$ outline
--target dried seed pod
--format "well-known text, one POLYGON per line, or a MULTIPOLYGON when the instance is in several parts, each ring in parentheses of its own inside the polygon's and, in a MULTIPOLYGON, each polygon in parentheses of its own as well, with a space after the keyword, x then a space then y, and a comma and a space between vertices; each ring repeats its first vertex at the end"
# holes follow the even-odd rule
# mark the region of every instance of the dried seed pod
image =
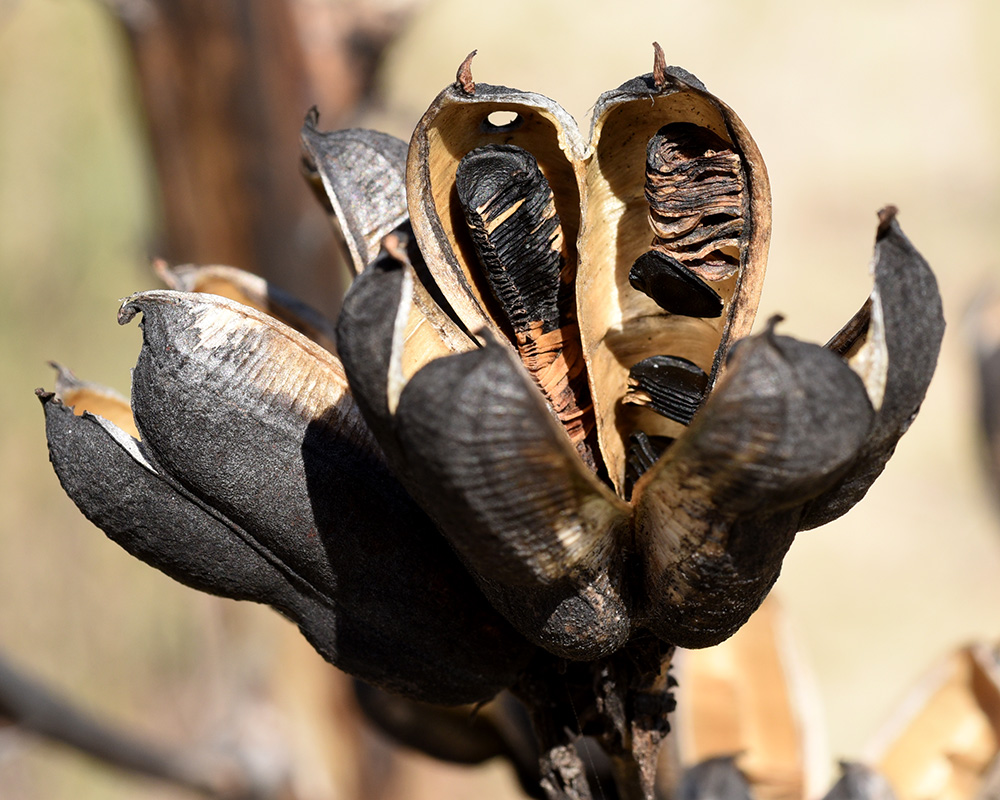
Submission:
POLYGON ((870 297, 859 312, 827 346, 842 355, 863 380, 870 400, 877 412, 873 429, 850 469, 835 486, 809 503, 799 524, 800 529, 814 528, 839 517, 862 499, 876 478, 880 475, 900 438, 915 418, 933 375, 945 327, 941 300, 934 275, 926 261, 904 234, 896 218, 897 209, 892 205, 880 210, 873 261, 874 287, 870 297))
POLYGON ((706 390, 711 391, 730 343, 749 332, 760 290, 770 227, 770 200, 766 172, 756 146, 735 114, 691 75, 675 68, 666 68, 659 83, 654 75, 640 77, 603 96, 595 107, 585 203, 614 224, 587 225, 581 241, 578 292, 585 290, 597 298, 613 298, 615 302, 596 302, 580 312, 580 326, 593 392, 602 451, 612 480, 623 473, 622 435, 639 429, 651 436, 677 436, 682 430, 676 422, 617 400, 627 392, 630 367, 652 356, 668 355, 692 361, 709 375, 706 390), (737 242, 738 266, 729 276, 708 286, 704 280, 710 273, 696 274, 677 259, 677 253, 651 248, 654 231, 650 226, 651 207, 646 192, 649 183, 648 150, 658 151, 653 141, 662 130, 674 131, 678 126, 696 127, 725 142, 736 156, 742 183, 743 225, 737 242), (655 286, 654 277, 668 265, 684 267, 670 271, 670 280, 689 279, 690 291, 679 293, 683 301, 656 300, 634 288, 629 280, 637 261, 646 286, 655 286), (702 304, 694 303, 693 297, 705 298, 702 304))
POLYGON ((470 153, 484 147, 511 146, 529 151, 550 188, 563 235, 563 279, 575 286, 576 317, 594 412, 592 423, 599 441, 598 474, 607 474, 619 493, 624 493, 627 441, 636 430, 652 436, 675 436, 682 426, 632 404, 623 404, 631 366, 652 356, 667 355, 688 359, 708 374, 711 389, 730 343, 749 331, 760 287, 770 225, 770 203, 766 174, 757 149, 737 117, 688 72, 672 67, 636 79, 601 97, 595 107, 590 145, 586 145, 574 121, 556 103, 538 95, 472 81, 467 64, 464 78, 441 93, 419 123, 412 139, 406 175, 412 225, 431 274, 466 330, 486 328, 501 336, 510 325, 498 309, 480 265, 473 236, 464 220, 457 183, 460 161, 470 153), (720 185, 716 201, 696 200, 697 190, 686 189, 698 220, 686 222, 687 232, 731 260, 722 278, 703 253, 686 266, 677 258, 700 254, 704 247, 688 248, 686 239, 673 251, 661 249, 648 256, 653 238, 649 215, 662 213, 646 202, 647 146, 658 135, 674 147, 651 147, 665 181, 682 169, 669 166, 679 157, 691 163, 702 184, 720 185), (672 313, 630 284, 629 273, 639 259, 633 280, 650 288, 672 313), (514 120, 498 124, 497 113, 514 113, 514 120))
POLYGON ((298 622, 306 637, 329 661, 364 679, 418 699, 449 704, 487 699, 514 679, 533 651, 486 602, 434 526, 391 477, 380 450, 352 400, 339 360, 327 351, 266 315, 215 296, 159 291, 135 295, 125 302, 118 317, 123 324, 143 313, 143 346, 133 376, 132 404, 142 443, 93 416, 75 417, 49 395, 44 396, 51 457, 64 487, 84 513, 130 552, 187 584, 226 596, 268 603, 298 622))
POLYGON ((622 563, 616 557, 628 537, 627 509, 582 463, 508 349, 489 342, 485 348, 433 362, 415 375, 402 393, 396 423, 403 448, 420 464, 419 495, 437 500, 431 513, 475 574, 485 594, 529 639, 564 657, 590 660, 617 650, 631 634, 631 615, 621 576, 622 563))
MULTIPOLYGON (((601 97, 596 105, 589 146, 565 111, 547 98, 473 81, 467 60, 456 83, 440 94, 418 125, 410 145, 406 180, 412 226, 432 280, 459 326, 489 341, 512 340, 530 374, 532 358, 524 330, 556 326, 564 335, 576 323, 592 404, 577 404, 598 438, 590 474, 570 458, 529 396, 530 382, 495 346, 428 363, 403 387, 397 410, 387 412, 390 457, 410 491, 436 519, 491 600, 531 641, 569 658, 591 658, 643 626, 670 643, 696 647, 720 642, 739 627, 767 594, 795 532, 825 513, 867 479, 858 452, 872 449, 871 430, 887 373, 878 324, 848 357, 768 333, 744 345, 725 368, 731 345, 750 330, 759 294, 770 227, 768 179, 755 144, 735 114, 686 71, 661 66, 601 97), (504 457, 557 465, 572 477, 548 478, 532 464, 502 489, 494 484, 504 457), (495 411, 518 436, 485 431, 456 398, 495 411), (574 289, 575 313, 560 302, 555 274, 574 289), (408 393, 434 412, 400 416, 408 393), (536 268, 522 270, 510 254, 522 247, 536 268), (517 508, 532 474, 531 512, 517 508), (530 430, 542 445, 532 450, 518 438, 530 430), (630 515, 634 541, 627 547, 621 533, 630 515), (643 576, 625 575, 629 565, 642 564, 643 576)), ((386 394, 388 383, 361 354, 368 346, 354 333, 355 344, 341 349, 352 384, 370 381, 374 398, 386 394)), ((894 233, 876 250, 893 253, 894 274, 909 269, 928 295, 933 288, 914 252, 893 249, 894 233)), ((904 396, 925 379, 937 349, 933 336, 916 338, 928 350, 916 381, 896 383, 904 396)), ((366 313, 359 288, 348 295, 341 335, 366 313)), ((881 411, 880 449, 902 430, 881 411)), ((560 417, 553 393, 542 393, 560 417)))
MULTIPOLYGON (((853 320, 831 350, 768 334, 743 341, 733 349, 725 375, 689 427, 634 488, 636 546, 645 553, 648 626, 667 641, 697 648, 721 641, 738 628, 769 590, 795 532, 836 517, 857 502, 881 471, 894 446, 915 415, 931 377, 943 332, 940 300, 932 272, 900 230, 892 208, 881 212, 874 257, 875 288, 863 311, 868 321, 853 320)), ((634 608, 636 625, 644 618, 642 608, 634 608)))
POLYGON ((302 129, 303 171, 342 235, 350 255, 350 263, 356 275, 378 254, 381 239, 407 221, 408 215, 403 184, 407 149, 404 141, 374 130, 356 129, 322 132, 317 129, 319 112, 314 108, 307 115, 302 129))
POLYGON ((1000 652, 995 645, 981 643, 964 648, 948 656, 929 670, 908 693, 896 711, 871 742, 867 750, 871 761, 903 797, 973 798, 978 796, 984 777, 1000 755, 1000 652))
MULTIPOLYGON (((937 341, 922 334, 895 348, 900 355, 925 345, 928 355, 912 382, 887 379, 881 316, 836 352, 766 333, 728 355, 733 342, 749 330, 759 293, 770 223, 767 177, 755 146, 737 117, 686 71, 661 66, 599 98, 588 147, 568 114, 546 98, 473 81, 467 59, 455 84, 440 94, 413 133, 407 165, 407 191, 413 231, 435 288, 462 344, 448 357, 443 325, 434 325, 437 344, 400 370, 409 348, 400 320, 412 316, 415 270, 387 259, 366 272, 348 294, 338 331, 342 358, 363 410, 401 480, 442 529, 492 602, 527 638, 561 657, 588 659, 609 652, 642 627, 668 642, 697 648, 721 641, 742 625, 769 590, 795 532, 851 492, 876 416, 883 421, 879 449, 901 432, 897 419, 874 409, 894 386, 904 395, 926 379, 937 341), (576 324, 593 406, 578 402, 582 420, 598 434, 593 461, 574 459, 566 449, 572 428, 537 365, 539 331, 559 330, 562 379, 571 382, 570 336, 576 324), (504 338, 516 346, 519 360, 502 351, 504 338), (478 332, 481 349, 461 332, 478 332)), ((912 250, 898 249, 888 221, 876 254, 895 252, 876 280, 876 296, 907 269, 929 295, 926 266, 912 250)))
POLYGON ((153 263, 153 267, 158 276, 169 289, 182 292, 197 292, 218 295, 258 310, 271 316, 303 334, 331 352, 336 352, 334 328, 321 313, 258 276, 237 268, 221 265, 170 265, 165 261, 157 259, 153 263))
POLYGON ((734 349, 724 377, 688 429, 638 482, 633 494, 635 547, 644 554, 647 624, 660 638, 684 647, 704 647, 723 641, 741 626, 762 601, 776 578, 784 555, 797 529, 798 516, 780 517, 782 509, 797 508, 835 483, 852 463, 869 433, 875 416, 861 379, 835 354, 824 348, 774 334, 774 319, 768 331, 745 340, 734 349))
POLYGON ((630 614, 613 553, 621 547, 627 532, 627 508, 586 468, 513 353, 494 340, 485 346, 426 362, 406 380, 391 412, 388 401, 393 370, 377 341, 399 327, 394 322, 407 312, 407 265, 387 257, 372 264, 347 293, 338 329, 341 357, 360 404, 403 484, 433 517, 477 579, 484 594, 530 640, 563 657, 589 659, 615 651, 631 633, 630 614))
POLYGON ((767 176, 751 138, 733 113, 684 70, 665 67, 658 47, 653 71, 599 98, 588 146, 568 114, 546 98, 473 81, 469 59, 420 122, 407 154, 407 202, 419 248, 411 247, 401 197, 398 142, 373 135, 320 135, 311 115, 304 133, 309 175, 322 184, 361 273, 344 302, 338 329, 340 358, 261 313, 217 298, 165 292, 136 295, 122 307, 121 322, 144 314, 144 344, 135 373, 133 406, 143 442, 92 416, 76 417, 45 396, 53 462, 71 497, 117 541, 181 580, 225 595, 264 600, 293 618, 327 658, 362 677, 413 697, 446 703, 482 699, 511 684, 538 704, 545 787, 561 781, 583 796, 584 771, 560 728, 578 690, 586 696, 589 714, 574 721, 624 758, 619 777, 651 795, 652 759, 672 704, 665 662, 676 645, 704 648, 730 637, 762 602, 797 531, 840 514, 867 490, 916 411, 933 369, 943 324, 933 276, 885 210, 876 246, 876 287, 868 304, 827 349, 766 332, 740 342, 755 314, 770 224, 767 176), (115 473, 110 495, 92 488, 101 471, 115 473), (553 712, 550 680, 570 694, 553 712))

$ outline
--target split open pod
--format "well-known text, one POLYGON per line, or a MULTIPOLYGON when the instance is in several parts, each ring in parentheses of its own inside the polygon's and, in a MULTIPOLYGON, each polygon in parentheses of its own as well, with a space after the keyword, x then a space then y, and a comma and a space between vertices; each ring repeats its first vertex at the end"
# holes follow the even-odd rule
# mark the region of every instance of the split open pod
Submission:
MULTIPOLYGON (((566 111, 542 96, 473 82, 468 60, 422 118, 409 145, 368 131, 321 133, 312 114, 303 131, 305 167, 342 232, 358 276, 345 299, 335 338, 297 332, 261 310, 188 292, 144 292, 125 301, 121 321, 143 314, 143 348, 133 379, 132 406, 142 442, 94 416, 76 417, 46 394, 51 458, 68 493, 92 520, 138 557, 202 590, 269 603, 297 621, 316 648, 339 667, 398 692, 444 704, 481 700, 518 681, 538 648, 558 658, 597 661, 640 639, 697 648, 721 642, 741 626, 768 593, 795 532, 839 516, 864 495, 917 411, 933 372, 944 324, 934 277, 887 208, 879 217, 873 264, 875 288, 857 316, 825 347, 781 336, 776 319, 749 337, 763 277, 770 225, 769 188, 761 155, 738 117, 688 72, 664 65, 659 52, 653 70, 600 97, 587 143, 566 111)), ((239 292, 272 311, 264 287, 239 292)))
POLYGON ((469 60, 422 117, 408 149, 407 192, 415 250, 398 240, 360 276, 348 294, 338 329, 340 353, 355 395, 400 480, 437 523, 492 603, 532 642, 567 659, 607 656, 644 629, 675 645, 707 647, 734 633, 767 594, 795 532, 839 515, 864 494, 918 407, 932 374, 944 324, 934 278, 887 208, 880 216, 874 265, 876 287, 870 300, 829 348, 779 336, 772 321, 760 335, 747 338, 757 308, 771 224, 767 175, 757 148, 738 117, 690 74, 658 60, 653 71, 603 95, 596 103, 589 144, 566 112, 543 96, 473 82, 469 60))

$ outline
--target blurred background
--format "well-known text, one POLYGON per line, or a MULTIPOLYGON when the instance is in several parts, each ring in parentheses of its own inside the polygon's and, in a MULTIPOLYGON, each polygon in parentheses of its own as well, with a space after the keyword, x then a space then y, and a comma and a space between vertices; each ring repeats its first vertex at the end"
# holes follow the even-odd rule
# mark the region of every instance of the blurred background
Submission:
MULTIPOLYGON (((857 757, 913 681, 938 658, 972 639, 1000 639, 1000 514, 981 466, 974 359, 963 316, 981 286, 1000 279, 997 239, 1000 198, 1000 6, 990 0, 848 0, 834 5, 780 0, 615 2, 514 0, 490 5, 441 0, 387 7, 301 0, 294 24, 306 50, 300 68, 329 79, 259 99, 284 101, 290 132, 256 130, 246 140, 275 146, 239 157, 298 178, 296 131, 308 106, 318 104, 322 127, 363 124, 404 138, 467 53, 476 47, 475 79, 548 94, 585 125, 598 94, 652 68, 652 39, 662 44, 669 62, 690 70, 742 117, 763 152, 771 179, 774 209, 771 254, 758 325, 776 311, 785 315, 782 332, 822 343, 855 312, 867 295, 877 208, 895 202, 903 228, 937 272, 949 325, 936 376, 917 421, 867 498, 845 518, 797 538, 777 587, 823 709, 831 757, 857 757), (346 66, 320 63, 344 29, 355 32, 346 66), (371 85, 351 71, 376 68, 371 85)), ((182 49, 163 61, 132 58, 145 3, 90 0, 0 0, 0 647, 16 663, 107 718, 161 741, 241 747, 309 762, 306 798, 365 797, 369 780, 395 797, 517 797, 514 780, 501 763, 467 771, 392 751, 359 723, 346 686, 299 640, 293 628, 267 609, 221 601, 188 590, 126 555, 83 518, 62 492, 47 460, 42 417, 32 389, 53 386, 50 358, 126 394, 140 339, 137 327, 117 327, 118 299, 155 284, 149 257, 225 261, 256 269, 332 311, 346 279, 333 259, 326 220, 318 207, 305 216, 288 245, 259 262, 235 245, 207 245, 193 234, 187 253, 164 237, 164 224, 194 207, 189 184, 162 195, 143 100, 160 69, 185 69, 182 49), (376 766, 359 777, 361 759, 376 766)), ((150 781, 116 773, 66 751, 0 726, 0 796, 8 800, 190 796, 150 781)), ((251 237, 298 198, 247 218, 251 237)), ((235 80, 265 59, 242 62, 221 53, 235 80)), ((222 192, 207 205, 236 214, 241 201, 222 192)))

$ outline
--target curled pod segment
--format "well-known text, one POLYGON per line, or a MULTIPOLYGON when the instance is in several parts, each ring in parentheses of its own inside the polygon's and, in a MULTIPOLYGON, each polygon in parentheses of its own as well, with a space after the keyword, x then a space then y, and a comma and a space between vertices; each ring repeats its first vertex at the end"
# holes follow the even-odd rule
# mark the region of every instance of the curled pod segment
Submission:
POLYGON ((732 352, 726 374, 685 433, 637 482, 633 498, 635 547, 643 554, 646 625, 662 639, 691 649, 719 644, 741 627, 770 590, 797 529, 798 516, 782 515, 830 488, 847 471, 872 428, 874 416, 862 379, 830 350, 775 334, 773 321, 765 333, 743 340, 732 352))
POLYGON ((342 237, 349 255, 349 265, 356 276, 378 253, 381 240, 396 228, 405 224, 407 217, 404 183, 406 159, 406 143, 390 135, 367 129, 351 129, 325 132, 318 129, 319 113, 314 107, 307 115, 301 133, 302 157, 302 171, 342 237))

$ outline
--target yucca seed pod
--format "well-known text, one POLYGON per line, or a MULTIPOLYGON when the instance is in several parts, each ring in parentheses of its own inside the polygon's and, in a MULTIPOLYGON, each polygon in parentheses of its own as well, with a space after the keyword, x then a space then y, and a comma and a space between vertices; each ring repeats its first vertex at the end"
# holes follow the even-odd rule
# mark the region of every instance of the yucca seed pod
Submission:
POLYGON ((129 552, 188 585, 228 597, 265 602, 297 622, 308 639, 327 660, 370 682, 420 700, 448 704, 484 701, 512 682, 531 656, 532 648, 490 607, 432 524, 390 475, 380 449, 351 398, 341 365, 334 355, 267 315, 213 295, 154 290, 127 298, 118 315, 123 325, 142 313, 143 345, 133 376, 132 405, 141 442, 107 420, 88 413, 77 417, 51 394, 43 393, 51 460, 66 491, 86 515, 129 552))
POLYGON ((378 254, 381 239, 405 222, 408 215, 403 188, 406 158, 406 143, 395 137, 370 129, 352 129, 322 132, 318 129, 319 113, 314 107, 306 116, 301 135, 303 156, 302 169, 314 192, 328 212, 350 255, 349 263, 356 276, 378 254))
POLYGON ((611 652, 641 628, 682 647, 705 647, 729 637, 764 599, 796 532, 856 502, 874 479, 926 390, 940 341, 941 324, 933 276, 886 210, 876 244, 876 289, 864 312, 826 349, 767 332, 734 349, 754 321, 771 223, 768 182, 760 154, 739 118, 688 72, 664 65, 658 47, 653 71, 601 96, 595 107, 590 144, 561 107, 539 95, 473 82, 469 59, 420 121, 410 143, 406 193, 417 250, 392 243, 348 293, 338 331, 341 355, 360 404, 403 484, 438 524, 492 602, 528 639, 560 656, 587 660, 611 652), (410 358, 415 292, 424 298, 436 349, 410 358), (928 313, 906 334, 901 320, 918 315, 917 297, 928 313))
MULTIPOLYGON (((633 366, 651 356, 678 356, 699 365, 713 385, 728 344, 749 332, 759 296, 770 228, 770 200, 766 171, 757 148, 737 116, 688 72, 657 62, 655 70, 601 96, 594 110, 590 142, 586 144, 574 120, 559 106, 541 95, 471 81, 468 61, 463 66, 464 79, 444 89, 421 120, 411 141, 406 181, 412 225, 431 274, 457 318, 470 332, 484 327, 511 338, 506 310, 492 293, 478 259, 474 234, 465 226, 456 179, 463 157, 489 147, 519 148, 530 153, 551 189, 554 209, 561 224, 564 277, 574 288, 575 312, 564 316, 578 325, 584 365, 600 451, 597 471, 607 474, 618 493, 624 494, 628 439, 637 430, 651 436, 676 436, 682 425, 636 404, 622 405, 633 366), (723 251, 733 265, 721 271, 702 264, 700 276, 675 258, 684 248, 671 249, 651 218, 659 213, 649 202, 671 165, 654 153, 660 173, 648 166, 647 150, 680 128, 687 137, 727 146, 727 166, 738 191, 725 201, 736 208, 737 233, 720 237, 709 252, 723 251), (667 294, 666 309, 654 298, 667 294)), ((715 241, 703 231, 719 216, 734 219, 706 201, 705 179, 688 181, 687 194, 695 196, 694 221, 686 224, 688 238, 701 231, 701 243, 715 241)))
MULTIPOLYGON (((574 120, 559 106, 541 95, 471 81, 470 60, 464 62, 455 83, 441 93, 419 123, 411 141, 407 170, 407 189, 412 228, 430 276, 456 322, 468 332, 485 332, 514 346, 588 467, 575 480, 580 484, 609 482, 619 496, 626 496, 635 480, 625 482, 630 440, 667 442, 685 428, 714 382, 729 341, 749 330, 763 273, 770 212, 766 173, 755 146, 736 116, 684 70, 661 67, 602 96, 595 109, 591 142, 586 144, 574 120), (670 135, 677 125, 695 126, 694 136, 729 143, 729 165, 736 173, 739 241, 720 244, 739 263, 725 275, 708 272, 708 281, 663 249, 653 249, 669 233, 650 224, 657 211, 646 198, 650 178, 646 151, 662 129, 670 135), (525 331, 529 323, 538 331, 559 330, 563 393, 573 395, 563 414, 535 366, 537 351, 547 349, 525 331), (514 250, 524 262, 549 265, 504 272, 503 253, 514 250), (664 291, 675 296, 678 283, 690 287, 675 300, 655 302, 664 291), (665 279, 659 275, 656 259, 676 265, 665 279), (657 369, 670 359, 689 368, 657 369)), ((410 489, 440 522, 490 598, 531 639, 569 657, 589 657, 625 637, 632 626, 629 597, 616 587, 628 547, 624 538, 590 528, 584 539, 602 542, 582 548, 594 562, 569 559, 556 538, 553 552, 529 554, 539 543, 517 546, 522 566, 504 566, 512 553, 492 550, 481 538, 462 536, 471 527, 461 515, 450 523, 440 521, 460 498, 440 496, 440 474, 429 480, 413 479, 410 489), (608 612, 600 645, 551 641, 552 629, 583 629, 555 613, 543 635, 521 578, 516 592, 503 589, 505 572, 517 573, 539 557, 563 569, 534 575, 541 593, 566 594, 564 602, 608 612), (580 601, 596 588, 603 601, 580 601)), ((621 518, 614 495, 601 490, 590 505, 601 510, 595 519, 621 518)), ((530 503, 557 508, 563 501, 534 490, 530 503)), ((437 440, 454 443, 453 431, 443 422, 437 440)), ((367 305, 349 296, 345 312, 367 305)), ((688 236, 705 228, 696 221, 686 226, 688 236)), ((635 466, 651 464, 649 455, 632 459, 635 466)), ((343 351, 349 375, 355 358, 343 351)), ((539 475, 537 486, 554 486, 539 475)), ((698 208, 703 219, 713 209, 698 208)))

